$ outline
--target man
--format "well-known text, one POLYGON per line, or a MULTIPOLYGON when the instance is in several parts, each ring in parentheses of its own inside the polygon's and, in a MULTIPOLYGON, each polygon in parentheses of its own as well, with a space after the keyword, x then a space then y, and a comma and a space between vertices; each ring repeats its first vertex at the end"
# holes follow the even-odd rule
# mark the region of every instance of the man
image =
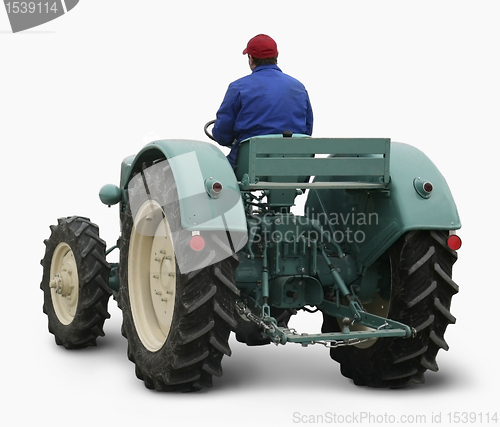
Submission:
POLYGON ((212 133, 216 141, 222 146, 231 146, 231 151, 227 158, 234 168, 239 142, 254 136, 274 134, 281 134, 285 131, 296 133, 311 135, 313 126, 313 114, 308 94, 303 84, 294 78, 283 73, 277 65, 278 52, 276 43, 270 36, 259 34, 250 40, 243 52, 248 58, 251 74, 232 82, 229 86, 223 101, 217 113, 216 120, 212 133))

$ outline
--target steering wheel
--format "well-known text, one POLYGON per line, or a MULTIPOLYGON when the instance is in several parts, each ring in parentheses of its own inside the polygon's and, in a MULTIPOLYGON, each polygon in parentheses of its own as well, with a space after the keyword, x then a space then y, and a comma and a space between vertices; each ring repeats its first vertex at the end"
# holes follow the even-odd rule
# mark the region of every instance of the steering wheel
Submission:
POLYGON ((215 141, 216 141, 212 134, 208 131, 208 128, 215 123, 216 120, 211 120, 205 124, 204 129, 205 134, 211 139, 215 141))

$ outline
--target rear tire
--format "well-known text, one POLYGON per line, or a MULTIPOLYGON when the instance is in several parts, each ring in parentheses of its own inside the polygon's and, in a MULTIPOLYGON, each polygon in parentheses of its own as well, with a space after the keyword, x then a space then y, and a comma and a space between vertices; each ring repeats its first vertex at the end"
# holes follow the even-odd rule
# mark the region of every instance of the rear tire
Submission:
POLYGON ((45 255, 41 262, 43 269, 41 288, 44 293, 43 311, 47 314, 49 331, 55 336, 56 343, 68 349, 78 349, 90 346, 95 346, 97 337, 104 336, 103 326, 105 319, 110 317, 107 306, 111 291, 108 285, 109 272, 110 268, 105 258, 106 243, 99 237, 98 227, 85 218, 75 216, 58 219, 58 225, 50 227, 52 232, 51 236, 45 241, 46 249, 45 255))
MULTIPOLYGON (((437 371, 436 355, 440 349, 448 350, 448 345, 443 337, 448 324, 455 323, 455 318, 450 312, 451 297, 458 292, 458 287, 451 279, 453 265, 457 258, 456 253, 448 248, 447 243, 448 231, 412 231, 400 238, 388 251, 389 268, 392 276, 388 318, 404 323, 415 329, 417 333, 416 338, 400 339, 387 338, 381 339, 366 347, 354 346, 331 348, 330 356, 341 364, 341 373, 354 381, 355 385, 365 385, 371 387, 403 388, 413 383, 423 383, 425 370, 437 371)), ((337 319, 324 314, 323 332, 338 331, 337 319)))
POLYGON ((197 253, 188 247, 182 254, 175 251, 172 239, 172 232, 184 233, 180 224, 180 215, 175 182, 168 163, 163 160, 164 165, 142 173, 155 174, 146 178, 148 195, 138 187, 128 189, 134 193, 135 203, 142 198, 137 211, 133 216, 129 205, 123 217, 123 228, 120 252, 120 307, 123 312, 122 334, 128 339, 128 357, 135 364, 137 377, 142 380, 147 388, 163 391, 193 391, 212 386, 212 376, 222 376, 221 361, 224 355, 230 356, 231 352, 228 342, 230 332, 236 328, 235 305, 239 292, 235 285, 235 270, 238 262, 235 254, 217 263, 181 275, 176 257, 191 256, 197 266, 197 259, 206 256, 202 251, 197 253))

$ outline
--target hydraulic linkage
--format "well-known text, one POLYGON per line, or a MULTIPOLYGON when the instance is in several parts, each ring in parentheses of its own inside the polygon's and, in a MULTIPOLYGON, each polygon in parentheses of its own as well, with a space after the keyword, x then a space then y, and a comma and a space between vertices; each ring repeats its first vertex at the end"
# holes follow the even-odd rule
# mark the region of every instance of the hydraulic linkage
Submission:
POLYGON ((341 276, 331 263, 322 245, 317 245, 318 250, 326 262, 334 280, 334 289, 338 296, 342 297, 349 305, 339 304, 340 298, 336 298, 336 302, 324 300, 315 307, 326 314, 337 318, 342 326, 340 332, 310 334, 306 333, 299 334, 295 329, 280 327, 275 319, 270 315, 269 296, 269 285, 267 251, 267 244, 263 245, 262 304, 260 315, 255 314, 242 302, 236 303, 236 308, 240 315, 244 316, 259 326, 263 336, 270 338, 276 345, 291 342, 299 343, 303 346, 315 344, 320 344, 330 347, 334 347, 359 344, 369 339, 389 337, 411 338, 416 336, 416 330, 402 323, 366 312, 357 300, 355 295, 352 295, 341 276), (350 330, 353 325, 361 326, 363 330, 350 330))

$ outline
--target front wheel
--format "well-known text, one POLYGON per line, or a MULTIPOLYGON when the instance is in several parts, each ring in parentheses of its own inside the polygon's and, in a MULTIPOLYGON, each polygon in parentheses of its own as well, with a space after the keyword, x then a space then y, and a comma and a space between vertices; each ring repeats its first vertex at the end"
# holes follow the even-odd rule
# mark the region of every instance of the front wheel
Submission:
MULTIPOLYGON (((331 349, 331 358, 341 363, 341 373, 354 381, 355 385, 364 385, 372 387, 402 388, 414 383, 423 383, 425 370, 437 371, 436 355, 440 349, 449 350, 444 335, 447 325, 455 322, 455 318, 450 312, 451 297, 458 292, 458 287, 451 278, 452 266, 456 260, 456 252, 449 249, 447 245, 448 231, 412 231, 400 238, 381 259, 378 269, 382 276, 389 273, 390 288, 378 295, 374 302, 364 307, 370 312, 404 323, 415 329, 417 333, 415 338, 388 338, 372 340, 360 345, 335 348, 331 349)), ((338 325, 335 318, 324 315, 323 332, 338 331, 338 325)))
POLYGON ((59 218, 57 225, 50 227, 52 231, 51 236, 45 241, 46 249, 45 255, 41 262, 43 269, 41 288, 44 294, 43 312, 47 314, 49 331, 55 336, 56 343, 68 349, 76 349, 96 345, 96 337, 104 335, 103 328, 104 320, 110 317, 107 308, 108 302, 111 292, 108 286, 109 266, 105 258, 106 243, 99 237, 98 227, 86 218, 78 217, 59 218))

